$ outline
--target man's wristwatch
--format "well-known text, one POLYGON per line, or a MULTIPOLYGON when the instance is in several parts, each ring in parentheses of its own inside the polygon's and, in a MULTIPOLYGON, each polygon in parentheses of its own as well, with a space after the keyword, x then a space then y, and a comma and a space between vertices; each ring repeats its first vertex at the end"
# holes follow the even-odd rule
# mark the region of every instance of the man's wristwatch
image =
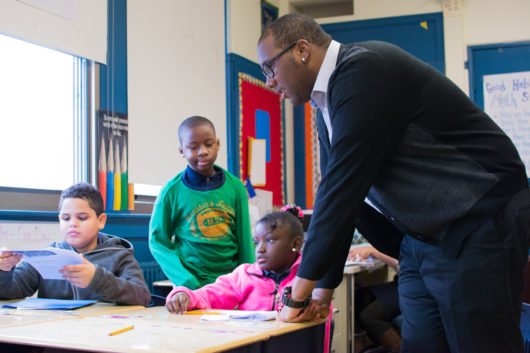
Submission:
POLYGON ((311 296, 308 298, 302 301, 297 301, 292 299, 291 297, 292 287, 285 287, 283 291, 282 298, 282 303, 286 306, 292 308, 304 308, 306 307, 310 304, 311 300, 311 296))

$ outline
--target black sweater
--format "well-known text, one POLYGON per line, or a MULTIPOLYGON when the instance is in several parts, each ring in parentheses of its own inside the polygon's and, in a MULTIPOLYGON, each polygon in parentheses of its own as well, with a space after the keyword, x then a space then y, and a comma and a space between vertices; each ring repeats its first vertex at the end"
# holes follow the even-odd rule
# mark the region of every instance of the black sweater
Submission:
POLYGON ((454 84, 440 72, 395 46, 387 43, 372 41, 341 46, 335 69, 328 83, 328 102, 333 138, 330 144, 326 127, 320 113, 317 120, 321 152, 322 179, 318 190, 304 254, 298 275, 303 278, 321 281, 317 287, 334 288, 340 283, 344 263, 355 227, 377 248, 397 258, 402 235, 408 234, 422 241, 439 244, 451 255, 456 256, 463 240, 485 220, 504 206, 511 196, 528 186, 524 166, 512 142, 499 127, 454 84), (367 197, 384 215, 362 202, 367 197))

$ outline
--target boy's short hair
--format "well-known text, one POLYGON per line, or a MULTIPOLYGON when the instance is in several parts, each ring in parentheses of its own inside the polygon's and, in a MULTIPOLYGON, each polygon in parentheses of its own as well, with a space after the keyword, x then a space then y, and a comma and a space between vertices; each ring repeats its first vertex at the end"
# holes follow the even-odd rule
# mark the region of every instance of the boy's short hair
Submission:
POLYGON ((304 238, 304 233, 301 221, 295 216, 289 212, 276 211, 278 212, 272 212, 267 214, 258 221, 257 224, 261 223, 265 223, 269 224, 271 231, 273 231, 280 227, 288 227, 292 239, 298 237, 304 238))
POLYGON ((64 200, 70 198, 78 198, 86 200, 91 208, 95 211, 96 215, 98 216, 104 212, 103 198, 102 197, 99 190, 91 184, 82 182, 73 185, 64 190, 61 194, 58 210, 61 212, 62 205, 64 200))
POLYGON ((215 128, 212 122, 208 119, 202 116, 192 116, 187 118, 179 125, 178 132, 179 140, 182 145, 182 135, 184 131, 185 130, 198 126, 205 125, 209 125, 215 133, 215 128))

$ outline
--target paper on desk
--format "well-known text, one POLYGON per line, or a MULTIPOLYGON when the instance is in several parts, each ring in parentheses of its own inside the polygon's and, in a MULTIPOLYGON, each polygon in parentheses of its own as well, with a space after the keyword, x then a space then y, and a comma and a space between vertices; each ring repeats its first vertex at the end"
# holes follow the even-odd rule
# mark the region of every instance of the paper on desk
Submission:
POLYGON ((14 253, 23 255, 23 259, 36 269, 44 279, 63 279, 62 274, 58 272, 64 265, 71 265, 82 264, 83 262, 81 255, 71 250, 50 247, 38 250, 11 250, 14 253))
POLYGON ((263 321, 276 320, 278 313, 275 311, 243 311, 236 310, 232 311, 226 311, 219 315, 203 315, 201 318, 202 321, 216 321, 239 320, 244 320, 263 321))
POLYGON ((376 262, 374 258, 370 256, 368 258, 361 260, 358 254, 356 257, 350 260, 347 260, 345 264, 346 266, 353 265, 365 266, 369 267, 374 266, 376 262))
POLYGON ((97 300, 73 300, 59 299, 37 298, 28 298, 21 301, 5 304, 1 307, 7 308, 28 309, 55 310, 62 310, 75 309, 93 304, 97 300))

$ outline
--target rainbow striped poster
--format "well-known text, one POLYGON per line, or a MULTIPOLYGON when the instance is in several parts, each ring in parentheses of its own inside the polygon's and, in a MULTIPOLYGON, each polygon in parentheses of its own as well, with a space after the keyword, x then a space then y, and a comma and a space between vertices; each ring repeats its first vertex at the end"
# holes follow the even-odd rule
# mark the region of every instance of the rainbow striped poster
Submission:
POLYGON ((104 200, 106 211, 115 211, 128 210, 129 191, 128 182, 128 118, 126 114, 101 110, 97 110, 97 135, 98 147, 97 151, 98 171, 98 186, 104 200))

